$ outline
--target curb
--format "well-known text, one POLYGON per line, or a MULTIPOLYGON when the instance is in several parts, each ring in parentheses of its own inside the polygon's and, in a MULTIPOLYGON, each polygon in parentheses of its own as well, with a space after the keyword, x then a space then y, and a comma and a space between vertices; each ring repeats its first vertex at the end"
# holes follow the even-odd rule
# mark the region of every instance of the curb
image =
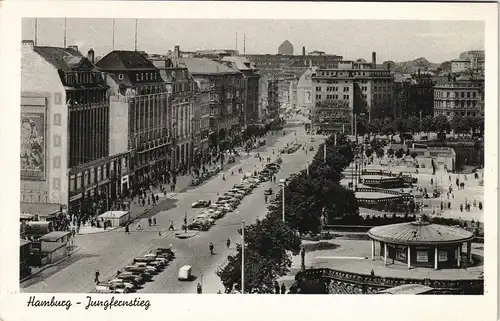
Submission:
POLYGON ((80 249, 78 246, 76 249, 69 253, 68 254, 68 255, 61 259, 53 263, 48 264, 43 266, 41 269, 34 273, 33 273, 26 277, 20 280, 20 284, 21 284, 26 281, 27 281, 35 276, 39 274, 45 270, 49 268, 57 265, 65 261, 70 258, 73 254, 80 250, 80 249))

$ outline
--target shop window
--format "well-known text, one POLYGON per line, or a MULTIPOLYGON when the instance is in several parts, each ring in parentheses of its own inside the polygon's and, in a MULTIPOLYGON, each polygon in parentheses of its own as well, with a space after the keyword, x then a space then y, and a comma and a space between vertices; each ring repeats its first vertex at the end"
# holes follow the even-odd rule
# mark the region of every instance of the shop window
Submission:
POLYGON ((75 191, 76 187, 76 179, 74 175, 73 174, 70 178, 70 185, 69 187, 70 191, 75 191))
POLYGON ((76 189, 78 190, 82 188, 82 180, 83 178, 82 173, 78 173, 77 175, 76 182, 76 189))

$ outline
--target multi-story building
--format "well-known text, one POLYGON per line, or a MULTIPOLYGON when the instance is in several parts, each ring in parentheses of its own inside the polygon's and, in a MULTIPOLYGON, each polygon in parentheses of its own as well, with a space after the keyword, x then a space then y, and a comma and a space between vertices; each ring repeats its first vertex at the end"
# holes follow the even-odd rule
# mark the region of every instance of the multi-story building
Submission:
POLYGON ((241 72, 226 65, 206 58, 174 58, 173 63, 179 66, 185 66, 193 77, 198 80, 202 79, 210 81, 211 94, 210 101, 210 122, 211 134, 209 138, 209 147, 218 150, 223 150, 228 148, 234 143, 241 141, 241 125, 240 121, 243 110, 243 104, 244 80, 241 72))
POLYGON ((304 72, 304 73, 300 78, 297 85, 297 108, 304 110, 308 114, 312 113, 313 107, 313 97, 312 99, 313 91, 313 87, 312 76, 315 72, 317 68, 310 68, 304 72))
POLYGON ((372 63, 347 61, 340 61, 337 69, 326 69, 318 68, 312 78, 314 91, 313 96, 313 129, 324 132, 351 131, 354 114, 367 114, 369 119, 376 118, 392 117, 394 113, 392 101, 394 78, 388 70, 376 69, 376 56, 373 52, 372 63))
POLYGON ((406 118, 410 116, 416 116, 420 118, 434 115, 434 82, 430 73, 429 73, 419 71, 405 77, 395 77, 394 86, 393 102, 394 104, 395 116, 406 118))
POLYGON ((105 211, 112 201, 120 196, 122 187, 121 164, 128 161, 128 150, 115 154, 110 148, 110 106, 107 94, 107 86, 100 72, 93 66, 94 52, 90 50, 87 58, 81 54, 75 45, 68 48, 34 46, 33 41, 22 41, 21 96, 21 203, 37 203, 37 209, 42 212, 56 208, 67 208, 72 213, 94 213, 98 210, 105 211))
POLYGON ((271 77, 268 81, 267 92, 268 92, 267 97, 267 121, 274 121, 278 120, 280 116, 279 111, 280 105, 278 92, 279 90, 279 80, 271 77))
POLYGON ((469 68, 477 70, 484 70, 485 58, 485 51, 483 50, 470 50, 472 51, 467 51, 460 54, 460 59, 463 60, 468 60, 469 62, 469 68))
POLYGON ((266 121, 266 120, 268 113, 268 88, 270 77, 270 76, 266 74, 262 74, 259 80, 259 101, 258 114, 258 118, 261 123, 266 121))
POLYGON ((483 115, 484 111, 484 83, 482 79, 475 79, 464 75, 457 77, 449 75, 446 79, 442 79, 434 86, 434 116, 443 115, 450 119, 454 116, 474 116, 483 115))
POLYGON ((110 127, 110 149, 116 153, 127 150, 131 152, 131 160, 129 164, 123 163, 121 171, 124 165, 130 170, 132 188, 136 189, 142 186, 148 186, 156 181, 163 181, 167 170, 174 168, 170 156, 172 152, 171 147, 171 127, 172 113, 169 103, 169 95, 165 84, 158 69, 142 54, 136 51, 114 51, 109 53, 97 62, 97 66, 101 71, 106 72, 106 81, 109 87, 111 120, 110 127))
POLYGON ((209 137, 211 132, 210 123, 210 114, 211 110, 210 105, 211 93, 213 93, 213 88, 211 88, 210 80, 204 79, 195 79, 196 85, 196 92, 194 109, 195 119, 199 120, 195 125, 200 134, 199 139, 195 141, 195 146, 194 161, 197 166, 200 166, 202 162, 205 163, 209 160, 209 137))
POLYGON ((238 70, 242 73, 244 80, 244 86, 243 99, 244 103, 241 123, 244 126, 258 122, 259 92, 259 84, 260 74, 254 63, 243 57, 230 56, 222 58, 222 62, 225 63, 232 68, 238 70))
POLYGON ((194 103, 196 91, 196 83, 186 67, 173 64, 171 59, 164 59, 160 60, 151 60, 158 69, 163 80, 167 85, 167 90, 169 93, 172 116, 173 142, 174 145, 172 158, 176 165, 183 166, 189 165, 192 162, 195 148, 194 141, 200 139, 199 126, 195 126, 199 121, 194 114, 194 103))
POLYGON ((471 63, 469 59, 454 59, 452 60, 451 61, 451 72, 454 73, 460 73, 469 70, 471 67, 471 63))

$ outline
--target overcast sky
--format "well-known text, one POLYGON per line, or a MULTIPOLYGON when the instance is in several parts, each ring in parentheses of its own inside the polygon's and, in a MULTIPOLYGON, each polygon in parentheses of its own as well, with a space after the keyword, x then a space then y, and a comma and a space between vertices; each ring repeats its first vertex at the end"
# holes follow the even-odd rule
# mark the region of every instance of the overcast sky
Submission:
MULTIPOLYGON (((238 33, 238 50, 243 54, 243 34, 246 34, 246 54, 277 54, 278 47, 284 40, 288 40, 294 45, 294 54, 301 54, 302 46, 306 46, 306 52, 320 50, 330 54, 342 55, 347 59, 363 58, 370 61, 372 51, 377 52, 377 62, 381 63, 386 60, 406 61, 425 56, 430 62, 438 63, 457 58, 461 52, 469 50, 483 50, 485 42, 484 23, 477 21, 416 21, 362 20, 206 20, 138 19, 138 49, 151 53, 165 53, 173 49, 174 45, 180 45, 181 50, 189 51, 199 49, 236 49, 236 33, 238 33)), ((73 19, 67 19, 67 45, 78 45, 81 52, 85 53, 92 47, 98 55, 104 55, 112 50, 112 19, 73 19)), ((50 19, 38 19, 38 46, 63 46, 64 32, 64 18, 50 19)), ((134 50, 135 19, 115 19, 115 50, 134 50)), ((35 19, 25 18, 23 22, 23 39, 34 39, 35 19)))

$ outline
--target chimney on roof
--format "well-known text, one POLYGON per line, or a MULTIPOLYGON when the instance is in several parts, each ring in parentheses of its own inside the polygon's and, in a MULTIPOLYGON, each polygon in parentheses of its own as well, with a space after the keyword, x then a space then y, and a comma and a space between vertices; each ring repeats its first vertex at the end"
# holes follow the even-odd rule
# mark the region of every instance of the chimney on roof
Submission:
POLYGON ((372 68, 376 68, 376 52, 372 52, 372 68))
POLYGON ((87 58, 92 64, 96 63, 94 62, 95 58, 95 54, 93 49, 91 49, 93 48, 89 49, 87 56, 87 58))
POLYGON ((180 58, 180 47, 181 46, 178 45, 174 46, 174 58, 180 58))
POLYGON ((306 49, 304 45, 302 48, 302 56, 305 57, 306 53, 306 49))
POLYGON ((422 76, 421 75, 421 69, 418 69, 418 77, 422 76))
POLYGON ((79 52, 78 47, 77 45, 71 45, 67 47, 69 48, 67 49, 72 49, 78 52, 79 52))

